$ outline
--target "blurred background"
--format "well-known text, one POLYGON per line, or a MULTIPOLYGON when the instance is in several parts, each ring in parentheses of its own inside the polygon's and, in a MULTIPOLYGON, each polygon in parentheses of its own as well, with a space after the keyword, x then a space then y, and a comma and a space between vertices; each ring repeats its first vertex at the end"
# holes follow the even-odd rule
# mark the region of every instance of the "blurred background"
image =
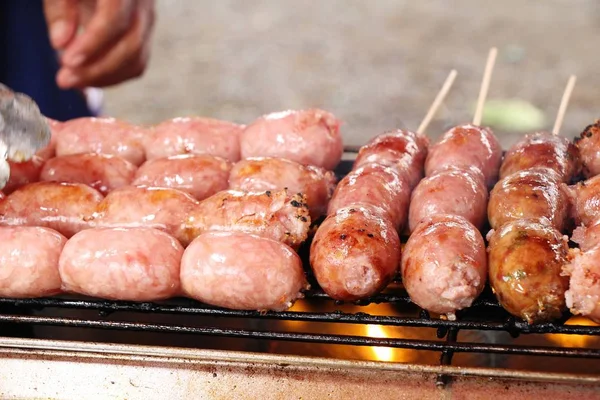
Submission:
POLYGON ((152 124, 176 116, 198 115, 248 123, 260 114, 291 108, 320 107, 331 111, 343 120, 343 134, 348 144, 360 145, 384 130, 403 127, 415 130, 450 70, 456 67, 458 76, 454 87, 428 133, 435 138, 450 126, 471 120, 489 47, 498 46, 499 53, 489 93, 485 121, 493 127, 505 146, 512 144, 518 135, 531 130, 551 129, 569 74, 576 74, 578 79, 561 133, 573 137, 600 115, 600 98, 597 93, 600 84, 598 42, 600 31, 600 2, 593 0, 500 1, 476 0, 443 1, 361 0, 298 1, 236 0, 157 0, 157 22, 149 68, 141 79, 106 90, 104 113, 138 123, 152 124))

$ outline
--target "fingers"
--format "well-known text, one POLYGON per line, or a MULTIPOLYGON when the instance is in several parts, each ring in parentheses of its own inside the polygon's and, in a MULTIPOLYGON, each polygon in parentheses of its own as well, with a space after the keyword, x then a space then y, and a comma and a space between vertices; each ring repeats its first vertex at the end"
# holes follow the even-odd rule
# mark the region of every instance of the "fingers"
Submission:
POLYGON ((131 27, 116 44, 92 61, 82 66, 73 68, 65 65, 57 74, 57 84, 63 88, 82 88, 90 86, 102 87, 120 83, 126 80, 140 76, 145 69, 149 55, 149 41, 154 21, 153 1, 141 0, 148 5, 143 5, 135 11, 131 27))
POLYGON ((44 0, 44 12, 48 26, 50 41, 53 48, 57 50, 62 50, 68 45, 75 36, 78 24, 78 7, 77 0, 44 0))
POLYGON ((124 35, 128 30, 131 23, 137 0, 97 0, 95 9, 89 22, 85 27, 84 32, 77 37, 69 46, 65 51, 62 57, 62 61, 65 66, 74 68, 82 65, 99 56, 112 43, 124 35))

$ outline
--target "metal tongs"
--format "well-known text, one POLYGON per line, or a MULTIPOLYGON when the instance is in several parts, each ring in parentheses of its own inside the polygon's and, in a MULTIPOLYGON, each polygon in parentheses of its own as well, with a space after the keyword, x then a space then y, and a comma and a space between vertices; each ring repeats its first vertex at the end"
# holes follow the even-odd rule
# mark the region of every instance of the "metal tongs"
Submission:
POLYGON ((10 176, 10 167, 8 160, 15 162, 24 162, 29 160, 40 150, 49 144, 51 136, 51 131, 48 123, 35 102, 25 94, 15 92, 6 86, 0 83, 0 189, 4 188, 10 176))

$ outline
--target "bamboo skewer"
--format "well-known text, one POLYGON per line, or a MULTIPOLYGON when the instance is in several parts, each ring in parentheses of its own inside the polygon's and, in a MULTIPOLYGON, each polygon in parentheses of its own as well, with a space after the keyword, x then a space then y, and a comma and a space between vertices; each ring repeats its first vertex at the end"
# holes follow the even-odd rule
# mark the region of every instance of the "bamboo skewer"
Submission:
POLYGON ((497 54, 497 48, 494 47, 490 49, 485 68, 482 82, 479 95, 475 112, 473 120, 473 125, 480 125, 482 120, 483 112, 484 105, 486 100, 491 78, 495 63, 497 54))
POLYGON ((435 98, 428 111, 418 128, 416 133, 423 134, 432 120, 435 114, 444 100, 449 91, 452 86, 457 75, 457 71, 453 69, 447 77, 442 87, 435 98))
POLYGON ((567 107, 577 79, 575 75, 571 75, 567 83, 567 85, 563 94, 552 132, 554 135, 558 135, 563 122, 567 107))

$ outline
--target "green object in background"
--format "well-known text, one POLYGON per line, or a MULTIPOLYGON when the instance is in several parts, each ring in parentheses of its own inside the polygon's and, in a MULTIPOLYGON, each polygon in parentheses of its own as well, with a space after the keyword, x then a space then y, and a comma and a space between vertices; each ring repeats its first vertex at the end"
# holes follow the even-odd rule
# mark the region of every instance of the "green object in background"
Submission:
POLYGON ((546 117, 544 113, 532 104, 526 101, 518 99, 511 99, 507 100, 488 100, 484 107, 482 125, 508 131, 531 131, 540 130, 544 128, 546 121, 546 117))

